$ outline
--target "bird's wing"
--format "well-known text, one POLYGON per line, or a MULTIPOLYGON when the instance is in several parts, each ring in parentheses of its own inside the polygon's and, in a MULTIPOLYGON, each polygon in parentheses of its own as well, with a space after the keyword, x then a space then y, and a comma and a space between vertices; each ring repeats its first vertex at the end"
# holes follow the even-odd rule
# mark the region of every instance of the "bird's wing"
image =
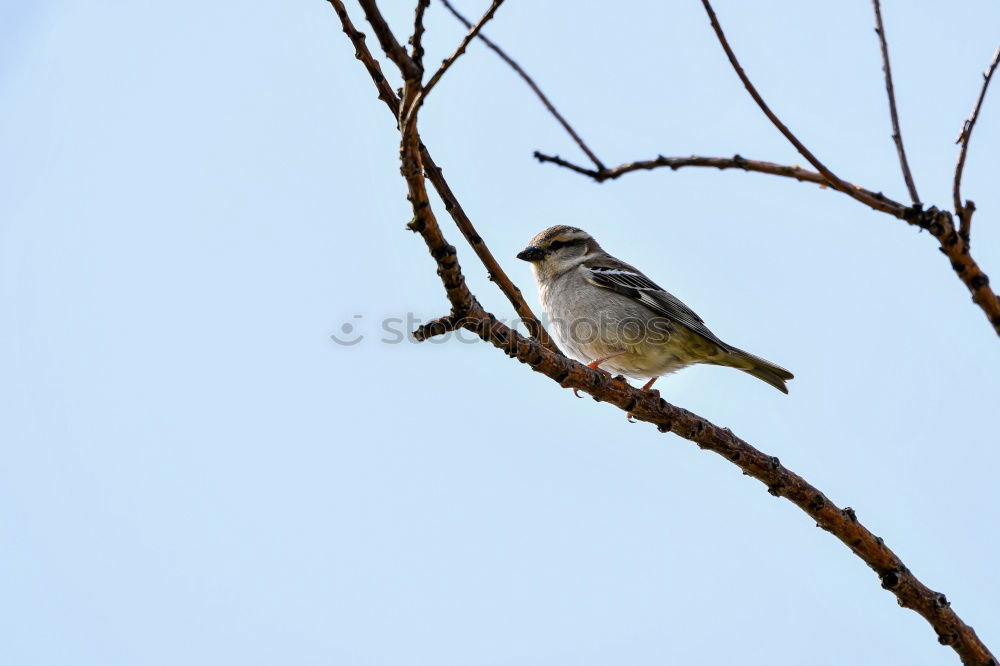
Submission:
POLYGON ((729 347, 711 332, 700 317, 677 298, 659 286, 632 266, 611 258, 612 257, 590 259, 582 265, 585 277, 590 283, 602 288, 608 289, 641 303, 657 314, 686 327, 727 351, 729 347))

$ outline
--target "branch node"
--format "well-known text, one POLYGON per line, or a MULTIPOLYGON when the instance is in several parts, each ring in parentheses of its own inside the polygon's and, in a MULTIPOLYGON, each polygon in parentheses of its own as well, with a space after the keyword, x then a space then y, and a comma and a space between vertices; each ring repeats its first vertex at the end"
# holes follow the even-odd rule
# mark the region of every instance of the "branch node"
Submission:
POLYGON ((977 290, 981 288, 986 287, 989 283, 989 279, 987 275, 982 273, 977 274, 970 281, 970 285, 973 290, 977 290))
POLYGON ((422 216, 415 216, 406 224, 406 228, 410 231, 415 233, 419 233, 424 230, 426 225, 425 221, 422 216))
POLYGON ((892 569, 881 575, 881 584, 884 589, 890 590, 896 587, 900 583, 899 572, 897 569, 892 569))
POLYGON ((971 134, 979 115, 990 81, 1000 62, 1000 47, 997 47, 990 64, 983 73, 983 83, 971 114, 963 123, 961 131, 956 143, 961 144, 956 164, 953 182, 953 201, 956 215, 958 216, 963 237, 968 238, 971 234, 971 217, 974 207, 969 211, 967 201, 963 208, 961 193, 961 185, 971 134))
POLYGON ((873 0, 873 4, 876 23, 875 31, 879 39, 881 53, 892 128, 892 138, 896 147, 902 173, 907 189, 914 204, 919 203, 919 198, 904 148, 897 109, 887 42, 881 13, 879 0, 873 0))
POLYGON ((812 499, 809 504, 808 508, 813 511, 818 511, 823 508, 826 504, 826 498, 821 494, 817 493, 812 499))
POLYGON ((816 170, 820 173, 830 186, 873 208, 898 215, 900 211, 873 197, 867 191, 852 187, 833 173, 809 150, 774 113, 761 96, 741 66, 726 37, 709 0, 701 0, 718 40, 735 72, 752 98, 764 114, 781 133, 816 170))
POLYGON ((420 343, 430 338, 448 333, 461 327, 463 318, 454 313, 448 315, 438 318, 420 326, 412 332, 412 336, 420 343))

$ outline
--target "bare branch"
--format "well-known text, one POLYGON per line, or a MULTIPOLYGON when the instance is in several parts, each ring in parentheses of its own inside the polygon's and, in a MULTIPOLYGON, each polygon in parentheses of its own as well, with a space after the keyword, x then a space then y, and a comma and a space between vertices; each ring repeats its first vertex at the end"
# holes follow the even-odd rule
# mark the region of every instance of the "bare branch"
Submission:
POLYGON ((766 116, 812 166, 829 182, 832 187, 841 191, 875 209, 893 214, 892 210, 888 208, 880 201, 871 198, 856 189, 852 188, 838 177, 813 155, 806 147, 781 121, 771 110, 748 78, 731 48, 709 0, 701 0, 709 18, 712 26, 730 62, 738 76, 751 96, 766 116))
POLYGON ((423 209, 427 200, 423 177, 424 172, 430 178, 457 225, 482 261, 491 278, 506 295, 531 333, 547 348, 558 352, 557 348, 525 301, 518 287, 507 277, 458 203, 443 177, 440 168, 435 165, 417 135, 416 122, 418 111, 432 88, 463 53, 482 28, 493 16, 504 0, 493 0, 491 5, 478 22, 469 32, 452 55, 446 59, 425 86, 421 87, 416 79, 406 78, 401 108, 408 109, 400 123, 402 172, 410 188, 409 198, 414 207, 414 230, 425 222, 425 216, 433 216, 427 204, 425 213, 423 209), (413 175, 417 170, 422 174, 419 178, 413 175))
POLYGON ((931 207, 921 217, 922 223, 939 241, 941 251, 950 261, 952 268, 971 293, 973 302, 983 310, 997 334, 1000 335, 1000 299, 990 287, 989 279, 969 253, 969 245, 965 242, 960 242, 959 232, 955 227, 951 213, 931 207))
MULTIPOLYGON (((777 458, 768 456, 733 434, 690 412, 667 403, 656 391, 644 391, 631 386, 622 376, 614 378, 550 351, 534 340, 526 339, 484 310, 466 286, 454 247, 448 244, 440 230, 426 195, 417 134, 402 127, 401 172, 406 180, 414 213, 411 229, 420 233, 434 260, 452 306, 452 314, 436 321, 432 329, 421 329, 418 333, 425 335, 460 325, 475 332, 483 339, 565 387, 581 389, 600 401, 609 402, 639 419, 656 425, 661 432, 672 432, 726 458, 747 474, 763 482, 772 495, 788 499, 812 517, 820 527, 832 533, 878 574, 884 588, 892 592, 901 605, 919 612, 934 628, 941 643, 952 647, 966 664, 985 666, 997 662, 971 629, 954 613, 944 595, 931 590, 921 583, 889 548, 860 523, 853 509, 841 509, 828 500, 823 493, 783 466, 777 458)), ((350 24, 341 0, 328 0, 337 11, 358 53, 366 49, 363 40, 350 24)), ((404 89, 404 104, 419 91, 419 83, 410 79, 404 89)))
POLYGON ((364 66, 375 84, 378 91, 378 96, 390 109, 395 117, 399 115, 399 100, 383 73, 379 64, 372 56, 365 42, 365 34, 356 29, 350 19, 343 4, 340 0, 328 0, 341 21, 343 31, 355 46, 355 56, 364 66))
POLYGON ((495 283, 508 299, 523 322, 531 336, 538 340, 549 350, 559 354, 558 349, 524 299, 521 291, 505 273, 466 213, 443 176, 442 169, 436 165, 426 147, 422 147, 421 152, 425 173, 444 203, 445 207, 487 271, 490 280, 495 283))
POLYGON ((850 508, 841 509, 816 488, 781 464, 779 460, 760 451, 730 431, 682 408, 677 407, 660 398, 657 391, 643 391, 628 384, 623 377, 611 378, 574 361, 548 352, 495 320, 487 313, 476 328, 474 319, 467 320, 466 325, 483 339, 565 387, 578 389, 634 415, 637 419, 656 425, 659 431, 673 433, 721 456, 766 485, 770 494, 788 499, 816 521, 817 526, 831 533, 876 572, 883 587, 895 595, 900 606, 914 610, 926 619, 934 629, 940 643, 951 646, 966 664, 988 666, 997 663, 971 627, 965 624, 951 608, 945 596, 930 589, 920 581, 888 546, 858 521, 855 511, 850 508))
POLYGON ((624 163, 616 167, 599 170, 585 168, 567 161, 557 156, 550 156, 537 151, 533 155, 541 163, 552 163, 590 177, 598 182, 613 180, 633 171, 650 170, 660 167, 668 167, 673 170, 685 167, 713 167, 721 170, 728 169, 738 169, 788 177, 799 181, 816 183, 826 188, 829 184, 821 174, 796 166, 791 166, 758 160, 749 160, 737 154, 730 158, 701 156, 675 157, 666 157, 661 155, 654 159, 624 163))
MULTIPOLYGON (((605 166, 600 160, 590 149, 572 127, 555 107, 534 81, 520 65, 509 56, 494 42, 480 33, 479 38, 486 46, 492 50, 522 78, 541 101, 546 108, 557 120, 596 167, 599 170, 604 170, 605 166)), ((442 4, 462 23, 468 28, 472 27, 471 23, 450 4, 449 0, 441 0, 442 4)))
POLYGON ((969 241, 971 230, 971 218, 976 206, 972 201, 967 201, 963 204, 960 191, 962 177, 972 130, 976 122, 988 88, 990 81, 1000 62, 1000 47, 999 45, 988 68, 983 74, 983 84, 971 115, 964 123, 957 142, 961 144, 954 177, 953 188, 953 201, 956 213, 960 220, 960 234, 965 242, 969 241))
POLYGON ((421 70, 398 42, 395 36, 377 6, 375 0, 358 0, 378 39, 383 50, 386 54, 397 66, 405 78, 416 78, 420 76, 421 70))
POLYGON ((457 59, 466 51, 468 45, 479 33, 482 28, 493 16, 504 0, 492 0, 491 5, 476 24, 472 27, 451 56, 444 60, 439 68, 420 91, 416 93, 414 99, 407 109, 405 117, 402 124, 404 132, 415 124, 417 112, 431 91, 457 59))
MULTIPOLYGON (((512 305, 532 336, 537 339, 548 349, 559 354, 559 351, 525 300, 520 290, 505 273, 472 223, 442 175, 442 170, 434 162, 426 147, 421 146, 421 157, 427 177, 435 188, 452 218, 487 270, 489 279, 495 283, 512 305)), ((365 44, 365 35, 354 27, 341 0, 327 0, 340 18, 344 32, 355 46, 357 59, 362 62, 379 91, 379 96, 389 109, 395 119, 399 117, 400 101, 383 75, 380 67, 365 44)))
POLYGON ((409 41, 412 47, 412 58, 416 65, 422 69, 423 65, 422 61, 424 53, 424 49, 422 45, 422 38, 425 31, 423 19, 426 8, 430 5, 430 0, 418 0, 415 8, 414 31, 409 41))
MULTIPOLYGON (((989 286, 989 279, 969 253, 967 244, 959 243, 959 232, 955 229, 951 214, 933 207, 926 210, 907 207, 886 197, 880 192, 874 192, 849 183, 844 184, 863 195, 866 201, 878 201, 881 205, 877 209, 903 220, 909 224, 927 230, 938 240, 941 252, 948 258, 953 270, 972 295, 972 300, 985 313, 996 333, 1000 336, 1000 299, 989 286)), ((536 151, 534 155, 540 162, 552 163, 591 178, 598 183, 614 179, 631 172, 667 166, 673 170, 690 166, 724 169, 734 168, 787 177, 824 186, 829 184, 821 174, 798 167, 742 158, 739 154, 731 158, 692 156, 688 157, 660 157, 650 160, 632 162, 601 171, 580 166, 556 156, 549 156, 536 151)))
MULTIPOLYGON (((821 174, 798 166, 789 166, 761 160, 749 160, 737 154, 731 158, 699 156, 677 157, 666 157, 661 155, 654 159, 624 163, 616 167, 601 170, 589 169, 567 161, 557 156, 551 156, 535 151, 534 156, 541 163, 552 163, 589 177, 600 183, 609 180, 613 180, 628 173, 641 170, 650 170, 660 167, 669 167, 672 171, 685 167, 712 167, 720 170, 733 169, 763 173, 791 178, 799 181, 816 183, 825 188, 831 184, 821 174)), ((919 215, 914 215, 914 211, 900 203, 890 199, 880 192, 874 192, 853 184, 844 182, 850 188, 857 192, 863 193, 867 200, 880 202, 883 206, 875 210, 885 212, 919 226, 923 225, 923 218, 919 215)))
POLYGON ((453 314, 449 314, 438 318, 419 326, 412 334, 417 341, 421 342, 436 336, 445 334, 462 327, 463 317, 458 317, 453 314))
POLYGON ((892 137, 896 147, 904 179, 913 204, 918 205, 920 201, 907 159, 903 143, 898 116, 891 71, 887 42, 880 9, 880 0, 872 0, 875 14, 876 26, 875 30, 879 38, 886 87, 893 130, 892 137))

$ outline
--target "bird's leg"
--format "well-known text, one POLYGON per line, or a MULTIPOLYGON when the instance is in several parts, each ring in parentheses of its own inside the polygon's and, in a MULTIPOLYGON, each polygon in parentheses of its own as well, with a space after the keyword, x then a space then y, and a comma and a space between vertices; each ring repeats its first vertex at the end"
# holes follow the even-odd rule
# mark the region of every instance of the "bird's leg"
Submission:
MULTIPOLYGON (((658 376, 654 376, 640 389, 645 392, 649 390, 658 378, 658 376)), ((634 423, 635 421, 632 412, 627 412, 626 417, 629 422, 634 423)))
MULTIPOLYGON (((587 364, 588 368, 601 371, 599 367, 601 363, 625 353, 626 350, 622 350, 605 356, 595 360, 587 364)), ((577 388, 573 388, 574 395, 579 398, 583 398, 579 394, 577 388)))
POLYGON ((603 363, 611 359, 626 353, 625 349, 605 356, 595 360, 587 364, 587 367, 596 370, 600 370, 599 366, 603 363))

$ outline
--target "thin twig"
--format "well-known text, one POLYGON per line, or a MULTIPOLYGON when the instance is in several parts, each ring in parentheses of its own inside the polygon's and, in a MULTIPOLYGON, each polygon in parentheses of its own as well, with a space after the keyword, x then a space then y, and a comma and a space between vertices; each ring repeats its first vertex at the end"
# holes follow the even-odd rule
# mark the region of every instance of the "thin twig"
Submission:
POLYGON ((446 59, 435 73, 417 94, 407 109, 402 123, 402 127, 404 132, 415 124, 417 112, 426 99, 430 92, 454 63, 466 50, 468 45, 479 33, 482 28, 493 16, 504 0, 493 0, 491 5, 476 24, 470 30, 453 53, 446 59))
MULTIPOLYGON (((551 156, 535 150, 534 156, 540 163, 551 163, 590 177, 598 183, 616 179, 630 172, 666 167, 675 170, 685 167, 712 167, 720 170, 733 169, 763 173, 791 178, 801 182, 813 182, 825 188, 832 184, 820 173, 797 166, 784 165, 766 161, 746 159, 737 154, 730 158, 705 156, 667 157, 661 155, 654 159, 628 162, 615 167, 602 170, 591 169, 572 163, 557 156, 551 156)), ((864 203, 877 210, 905 220, 911 224, 922 227, 925 219, 919 215, 913 215, 913 210, 887 197, 882 193, 873 191, 845 181, 841 181, 849 188, 864 195, 865 199, 864 203), (879 206, 871 205, 869 201, 877 201, 879 206)))
POLYGON ((806 147, 781 121, 772 111, 757 91, 744 71, 729 44, 709 0, 701 0, 707 13, 714 31, 732 66, 748 92, 766 116, 812 166, 827 179, 831 186, 877 210, 890 212, 880 200, 872 199, 862 192, 852 188, 838 177, 817 158, 806 147))
POLYGON ((886 87, 893 130, 892 137, 896 147, 904 179, 913 204, 918 205, 920 201, 907 159, 903 143, 898 116, 891 71, 887 42, 880 7, 880 0, 872 0, 873 4, 876 23, 875 30, 879 38, 886 87))
MULTIPOLYGON (((527 84, 541 101, 546 108, 556 119, 599 170, 606 169, 601 161, 591 150, 552 103, 526 71, 494 42, 480 33, 479 38, 485 45, 493 51, 519 75, 527 84)), ((471 23, 450 4, 449 0, 440 0, 443 5, 462 23, 468 28, 472 27, 471 23)))
POLYGON ((386 54, 397 66, 405 78, 419 77, 421 70, 396 39, 394 34, 378 8, 374 0, 358 0, 361 6, 369 23, 370 23, 383 50, 386 54))
MULTIPOLYGON (((675 157, 666 157, 661 155, 653 159, 625 163, 616 167, 599 170, 591 169, 572 163, 557 156, 552 156, 535 151, 534 156, 540 163, 551 163, 590 177, 598 183, 616 179, 628 173, 641 170, 650 170, 661 167, 669 167, 672 171, 685 167, 712 167, 720 170, 729 169, 738 169, 792 178, 801 182, 813 182, 825 188, 831 185, 829 181, 820 173, 797 166, 784 165, 766 161, 746 159, 737 154, 730 158, 701 156, 675 157)), ((875 209, 892 215, 916 225, 922 224, 922 218, 911 214, 913 210, 900 203, 890 199, 880 192, 875 192, 842 180, 849 189, 864 194, 866 206, 870 200, 880 202, 880 207, 875 209)))
POLYGON ((633 171, 650 170, 661 167, 668 167, 673 170, 685 167, 711 167, 719 169, 738 169, 788 177, 799 181, 816 183, 826 188, 829 184, 821 174, 798 166, 789 166, 766 161, 746 159, 737 154, 730 158, 701 156, 675 157, 666 157, 661 155, 653 159, 625 163, 616 167, 600 170, 583 167, 567 161, 557 156, 552 156, 536 151, 533 156, 541 163, 552 163, 590 177, 598 182, 613 180, 633 171))
POLYGON ((417 0, 415 8, 414 29, 413 33, 409 41, 412 47, 412 58, 418 67, 423 68, 423 61, 424 49, 422 45, 422 39, 425 29, 423 19, 426 8, 430 5, 430 0, 417 0))
MULTIPOLYGON (((455 249, 443 237, 422 187, 423 174, 412 165, 419 162, 417 136, 414 132, 409 142, 401 145, 403 166, 401 171, 407 182, 414 213, 413 230, 419 232, 434 260, 452 306, 452 314, 438 321, 442 328, 459 325, 476 332, 481 338, 563 386, 584 390, 598 400, 610 403, 644 421, 655 424, 661 432, 672 432, 727 459, 747 474, 763 482, 773 496, 787 498, 814 519, 819 527, 832 533, 877 573, 884 588, 892 592, 902 606, 915 610, 932 625, 941 643, 952 647, 967 665, 986 666, 997 662, 972 629, 959 618, 943 595, 929 589, 915 577, 892 550, 860 523, 853 509, 837 507, 820 491, 782 465, 777 458, 766 455, 731 432, 660 398, 656 391, 644 391, 631 386, 621 376, 610 380, 606 375, 546 349, 535 340, 526 339, 482 309, 465 284, 455 249)), ((341 0, 329 0, 344 23, 344 30, 359 52, 367 48, 349 22, 341 0)), ((408 91, 404 88, 404 99, 418 90, 418 84, 410 82, 408 91)), ((421 335, 435 333, 436 329, 421 329, 421 335)))
POLYGON ((975 208, 973 202, 968 201, 963 204, 960 191, 962 177, 972 130, 976 122, 991 79, 1000 62, 1000 45, 998 47, 987 70, 983 74, 983 84, 971 115, 964 123, 958 139, 956 143, 961 144, 954 177, 953 188, 953 201, 956 212, 960 220, 960 233, 964 241, 968 242, 971 231, 971 218, 975 208))
POLYGON ((467 34, 453 53, 446 59, 424 87, 422 91, 421 97, 425 98, 447 71, 454 63, 466 50, 469 44, 480 32, 487 22, 491 20, 498 9, 505 0, 493 0, 491 5, 476 24, 472 26, 467 34))
POLYGON ((375 84, 378 91, 378 96, 392 111, 394 116, 398 116, 400 102, 388 81, 385 77, 378 62, 373 57, 365 42, 366 35, 356 29, 350 19, 343 4, 340 0, 330 0, 331 5, 341 21, 343 31, 355 46, 355 58, 363 64, 375 84))

